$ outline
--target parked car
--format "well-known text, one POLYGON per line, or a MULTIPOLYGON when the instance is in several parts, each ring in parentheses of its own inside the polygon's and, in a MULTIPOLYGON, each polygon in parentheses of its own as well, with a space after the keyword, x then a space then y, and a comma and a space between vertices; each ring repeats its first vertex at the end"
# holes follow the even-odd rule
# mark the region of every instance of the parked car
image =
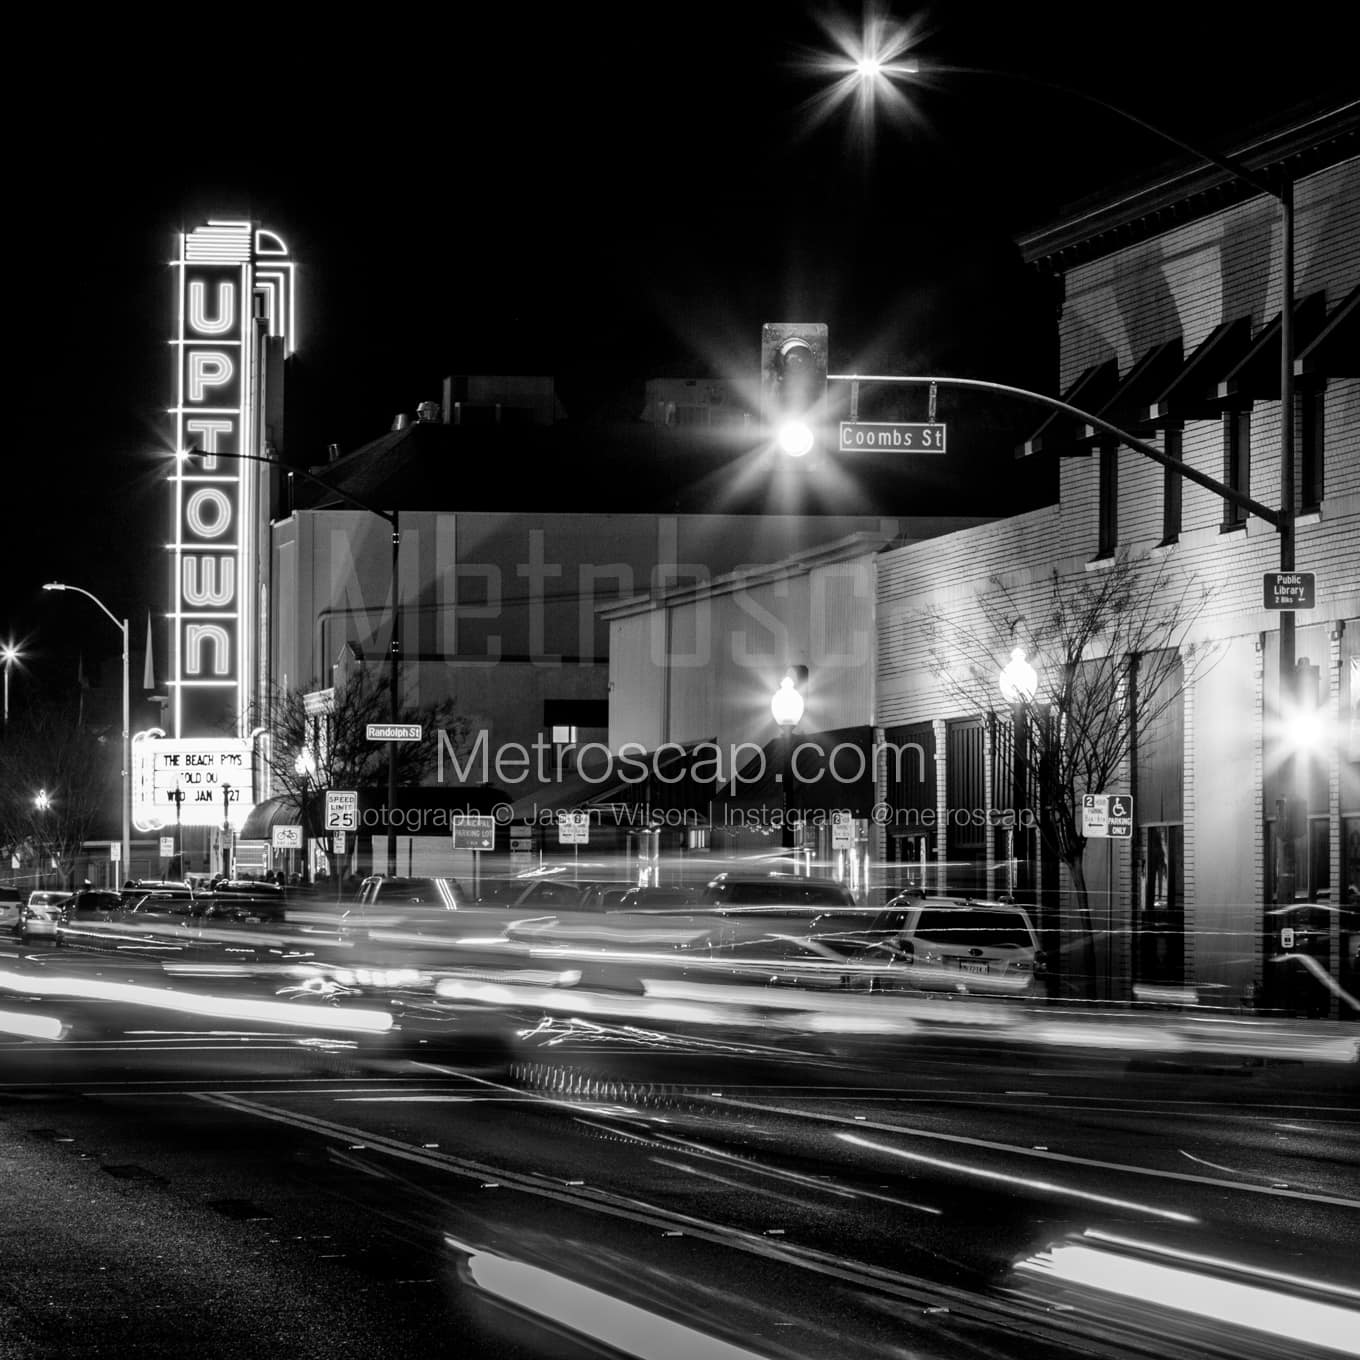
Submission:
POLYGON ((1033 993, 1042 978, 1045 960, 1034 925, 1027 911, 1014 903, 923 897, 912 895, 891 901, 885 908, 882 923, 886 928, 861 956, 863 962, 887 965, 882 971, 873 970, 868 980, 873 989, 899 989, 991 994, 1033 993), (896 929, 894 918, 900 913, 901 925, 896 929))
POLYGON ((697 887, 675 886, 640 886, 631 888, 607 909, 629 912, 648 911, 669 911, 689 909, 704 903, 703 890, 697 887))
POLYGON ((129 903, 124 891, 87 887, 76 892, 65 906, 58 924, 58 942, 98 948, 108 945, 110 932, 122 919, 129 903))
POLYGON ((0 889, 0 930, 18 935, 25 896, 17 889, 6 887, 0 889))
POLYGON ((582 911, 608 911, 618 909, 627 898, 628 894, 636 890, 636 883, 606 880, 588 882, 581 885, 582 891, 578 906, 582 911))
POLYGON ((723 873, 709 882, 702 894, 702 900, 713 905, 762 907, 767 906, 790 907, 852 907, 856 904, 850 888, 835 880, 787 874, 747 875, 723 873))
POLYGON ((377 874, 362 879, 354 904, 366 908, 381 906, 399 908, 413 906, 454 910, 466 904, 469 899, 461 883, 452 877, 402 877, 377 874))
POLYGON ((586 886, 578 882, 558 877, 539 877, 530 879, 513 879, 491 880, 484 883, 475 901, 480 906, 492 905, 524 910, 534 913, 547 913, 582 910, 582 898, 586 895, 586 886))
POLYGON ((72 892, 48 890, 33 890, 23 908, 18 932, 22 940, 46 938, 59 942, 59 928, 65 908, 73 896, 72 892))
POLYGON ((728 942, 710 941, 707 946, 687 951, 698 958, 681 957, 682 973, 702 981, 797 987, 816 990, 840 990, 854 986, 858 975, 854 967, 863 954, 864 943, 857 939, 822 936, 808 936, 775 932, 728 942))

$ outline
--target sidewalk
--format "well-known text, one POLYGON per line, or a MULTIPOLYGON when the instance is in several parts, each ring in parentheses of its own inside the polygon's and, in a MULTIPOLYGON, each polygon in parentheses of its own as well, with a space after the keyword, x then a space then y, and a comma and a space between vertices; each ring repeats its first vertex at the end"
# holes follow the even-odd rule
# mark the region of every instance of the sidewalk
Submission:
POLYGON ((41 1123, 60 1122, 60 1105, 48 1114, 39 1101, 0 1095, 0 1360, 64 1360, 135 1356, 142 1360, 239 1360, 243 1356, 318 1360, 386 1354, 392 1320, 367 1291, 346 1286, 344 1274, 318 1271, 307 1250, 280 1231, 272 1237, 257 1223, 236 1223, 138 1167, 104 1167, 97 1154, 75 1148, 41 1123))

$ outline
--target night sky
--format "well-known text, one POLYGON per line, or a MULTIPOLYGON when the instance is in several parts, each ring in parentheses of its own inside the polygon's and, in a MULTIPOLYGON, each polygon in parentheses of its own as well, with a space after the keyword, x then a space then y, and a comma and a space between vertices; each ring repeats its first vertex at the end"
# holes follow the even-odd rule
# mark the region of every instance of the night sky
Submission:
MULTIPOLYGON (((862 10, 786 3, 697 0, 683 5, 513 5, 448 7, 445 17, 385 6, 359 20, 335 10, 308 29, 221 19, 221 30, 114 17, 34 38, 30 57, 52 76, 14 134, 11 334, 22 364, 10 401, 21 425, 9 466, 9 566, 0 595, 0 629, 63 669, 74 652, 117 661, 117 632, 72 600, 41 594, 41 581, 59 578, 93 589, 143 636, 147 606, 163 610, 171 308, 172 233, 213 216, 251 216, 281 234, 300 264, 301 349, 289 378, 289 457, 304 464, 369 441, 458 372, 552 373, 573 418, 635 417, 647 375, 753 376, 762 321, 813 318, 830 323, 832 370, 943 371, 1051 388, 1051 310, 1018 259, 1012 238, 1088 195, 1167 162, 1169 150, 1136 129, 1030 85, 968 76, 937 78, 866 139, 847 104, 815 123, 809 103, 832 79, 807 60, 861 34, 862 10)), ((921 60, 999 69, 1088 90, 1214 149, 1319 90, 1354 97, 1360 84, 1343 70, 1348 41, 1319 39, 1338 11, 1310 0, 1280 8, 1270 31, 1251 26, 1260 10, 1235 4, 981 4, 968 1, 877 10, 912 29, 921 60)))

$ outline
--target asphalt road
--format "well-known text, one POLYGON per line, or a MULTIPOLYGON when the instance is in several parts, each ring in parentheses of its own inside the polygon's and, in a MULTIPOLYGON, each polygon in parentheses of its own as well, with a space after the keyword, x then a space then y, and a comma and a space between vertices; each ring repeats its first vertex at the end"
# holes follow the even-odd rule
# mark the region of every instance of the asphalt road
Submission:
MULTIPOLYGON (((29 996, 12 986, 0 1009, 63 1018, 62 1041, 0 1041, 0 1360, 63 1356, 499 1356, 813 1357, 1270 1356, 1358 1352, 1360 1333, 1360 1106, 1355 1063, 1154 1053, 930 1032, 876 1037, 737 1024, 705 1027, 479 1007, 364 1038, 152 1009, 131 1000, 29 996)), ((0 970, 150 982, 158 964, 33 950, 0 955, 0 970)))

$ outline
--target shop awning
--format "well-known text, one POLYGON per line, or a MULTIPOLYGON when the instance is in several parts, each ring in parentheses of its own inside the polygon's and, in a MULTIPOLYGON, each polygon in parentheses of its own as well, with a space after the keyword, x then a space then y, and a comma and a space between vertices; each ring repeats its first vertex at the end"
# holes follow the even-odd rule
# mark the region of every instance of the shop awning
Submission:
POLYGON ((1315 338, 1296 352, 1295 376, 1308 379, 1360 377, 1360 286, 1356 286, 1329 314, 1315 338))
MULTIPOLYGON (((1082 425, 1076 418, 1055 410, 1016 451, 1017 458, 1053 453, 1059 456, 1087 456, 1091 450, 1077 442, 1082 425)), ((1100 408, 1107 404, 1118 386, 1118 363, 1112 359, 1085 369, 1060 398, 1064 403, 1092 413, 1099 413, 1100 408)))
POLYGON ((1214 418, 1221 409, 1215 402, 1219 382, 1241 361, 1251 344, 1251 326, 1249 316, 1217 325, 1179 367, 1162 391, 1150 402, 1143 419, 1157 426, 1214 418))
POLYGON ((593 810, 603 820, 642 826, 652 811, 678 809, 694 813, 706 820, 719 788, 713 778, 715 739, 685 744, 666 744, 652 752, 612 758, 609 765, 590 775, 578 772, 518 796, 511 806, 511 819, 536 821, 563 810, 593 810))
MULTIPOLYGON (((444 785, 398 787, 394 815, 389 817, 387 787, 359 789, 359 833, 366 835, 386 835, 390 831, 400 835, 449 834, 450 818, 455 814, 494 815, 496 808, 510 803, 510 797, 504 790, 491 786, 444 785)), ((242 840, 270 840, 275 826, 300 824, 301 818, 296 800, 286 795, 276 795, 256 805, 247 816, 239 834, 242 840)), ((316 825, 320 825, 325 791, 319 789, 313 794, 317 804, 313 810, 316 825)))
MULTIPOLYGON (((795 761, 789 786, 788 806, 804 814, 846 811, 859 818, 869 817, 877 800, 874 767, 874 728, 867 726, 857 726, 812 733, 795 733, 792 738, 795 761)), ((783 737, 777 737, 765 745, 761 754, 752 758, 739 772, 735 785, 725 785, 721 801, 724 807, 766 807, 784 804, 783 776, 786 757, 783 737)))
MULTIPOLYGON (((1182 365, 1182 341, 1177 337, 1149 349, 1132 367, 1103 406, 1091 409, 1092 413, 1120 429, 1136 434, 1147 424, 1147 410, 1150 404, 1182 365)), ((1085 425, 1080 428, 1076 444, 1090 448, 1112 441, 1113 436, 1093 426, 1085 425)))
MULTIPOLYGON (((1256 400, 1278 400, 1280 396, 1282 315, 1278 313, 1253 341, 1245 355, 1217 384, 1216 397, 1221 406, 1244 405, 1256 400)), ((1319 291, 1297 301, 1294 312, 1294 346, 1296 355, 1307 348, 1319 333, 1326 318, 1325 295, 1319 291)))

